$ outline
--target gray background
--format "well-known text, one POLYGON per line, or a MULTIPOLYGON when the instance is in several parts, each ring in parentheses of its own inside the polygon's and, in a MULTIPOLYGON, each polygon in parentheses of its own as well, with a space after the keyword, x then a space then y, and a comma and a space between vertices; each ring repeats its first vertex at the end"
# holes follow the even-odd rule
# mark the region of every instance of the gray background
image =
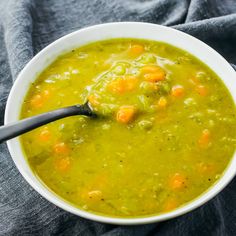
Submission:
MULTIPOLYGON (((86 26, 107 22, 122 21, 142 21, 171 26, 195 36, 207 43, 218 51, 231 63, 236 63, 236 0, 128 0, 124 1, 118 0, 47 0, 0 0, 0 121, 3 125, 4 111, 7 97, 13 82, 19 72, 24 66, 37 52, 56 39, 68 33, 86 26)), ((83 219, 68 213, 58 208, 44 199, 26 183, 14 165, 5 144, 0 144, 0 235, 120 235, 229 235, 236 235, 236 184, 235 180, 220 194, 207 204, 191 213, 166 222, 140 226, 122 227, 98 223, 83 219)))

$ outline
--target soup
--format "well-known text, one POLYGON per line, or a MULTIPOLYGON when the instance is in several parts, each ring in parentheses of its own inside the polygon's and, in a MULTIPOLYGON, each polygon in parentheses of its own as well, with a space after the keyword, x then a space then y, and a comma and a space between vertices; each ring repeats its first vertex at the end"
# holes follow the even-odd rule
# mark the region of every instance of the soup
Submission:
POLYGON ((173 210, 191 201, 203 193, 219 179, 233 156, 236 144, 236 109, 230 94, 215 73, 197 59, 188 53, 165 43, 133 39, 113 39, 89 44, 60 56, 47 68, 42 72, 31 86, 22 107, 21 119, 62 107, 88 102, 98 117, 92 118, 80 116, 69 117, 49 124, 23 135, 21 141, 27 159, 34 173, 54 192, 78 208, 97 213, 119 217, 136 217, 157 214, 173 210))

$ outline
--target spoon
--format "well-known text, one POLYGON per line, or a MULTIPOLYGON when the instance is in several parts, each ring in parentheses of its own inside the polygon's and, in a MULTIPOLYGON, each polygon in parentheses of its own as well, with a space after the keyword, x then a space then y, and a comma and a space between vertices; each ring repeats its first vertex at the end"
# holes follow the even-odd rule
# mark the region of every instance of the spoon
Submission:
POLYGON ((81 105, 76 105, 58 109, 35 116, 30 117, 25 119, 2 126, 0 126, 0 143, 7 140, 11 139, 17 136, 32 130, 46 124, 59 119, 71 116, 79 115, 83 115, 91 117, 96 116, 93 112, 92 108, 89 105, 87 101, 85 104, 81 105))

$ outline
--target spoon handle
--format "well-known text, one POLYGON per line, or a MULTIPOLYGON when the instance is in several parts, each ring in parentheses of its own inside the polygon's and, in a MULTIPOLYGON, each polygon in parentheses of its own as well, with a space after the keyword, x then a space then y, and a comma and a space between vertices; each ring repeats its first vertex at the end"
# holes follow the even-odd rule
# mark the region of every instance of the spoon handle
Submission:
POLYGON ((76 105, 59 109, 55 110, 35 116, 20 120, 20 121, 15 122, 2 126, 0 126, 0 143, 7 140, 32 130, 36 128, 56 120, 70 116, 79 115, 91 116, 95 115, 93 114, 91 109, 87 103, 86 103, 82 105, 76 105))

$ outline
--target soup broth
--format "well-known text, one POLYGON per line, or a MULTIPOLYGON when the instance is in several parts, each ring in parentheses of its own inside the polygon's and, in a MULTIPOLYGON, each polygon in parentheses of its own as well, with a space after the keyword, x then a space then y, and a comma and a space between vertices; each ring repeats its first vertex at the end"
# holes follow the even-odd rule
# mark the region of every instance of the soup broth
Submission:
POLYGON ((132 39, 113 39, 93 43, 71 51, 59 57, 41 73, 31 86, 22 107, 21 118, 28 117, 55 109, 88 101, 96 114, 96 118, 77 116, 67 118, 56 121, 23 135, 21 141, 27 159, 34 173, 54 192, 69 202, 84 210, 119 217, 128 217, 150 215, 171 211, 191 201, 203 193, 219 179, 233 156, 236 144, 236 116, 235 105, 229 93, 217 75, 195 57, 184 51, 162 42, 132 39))

